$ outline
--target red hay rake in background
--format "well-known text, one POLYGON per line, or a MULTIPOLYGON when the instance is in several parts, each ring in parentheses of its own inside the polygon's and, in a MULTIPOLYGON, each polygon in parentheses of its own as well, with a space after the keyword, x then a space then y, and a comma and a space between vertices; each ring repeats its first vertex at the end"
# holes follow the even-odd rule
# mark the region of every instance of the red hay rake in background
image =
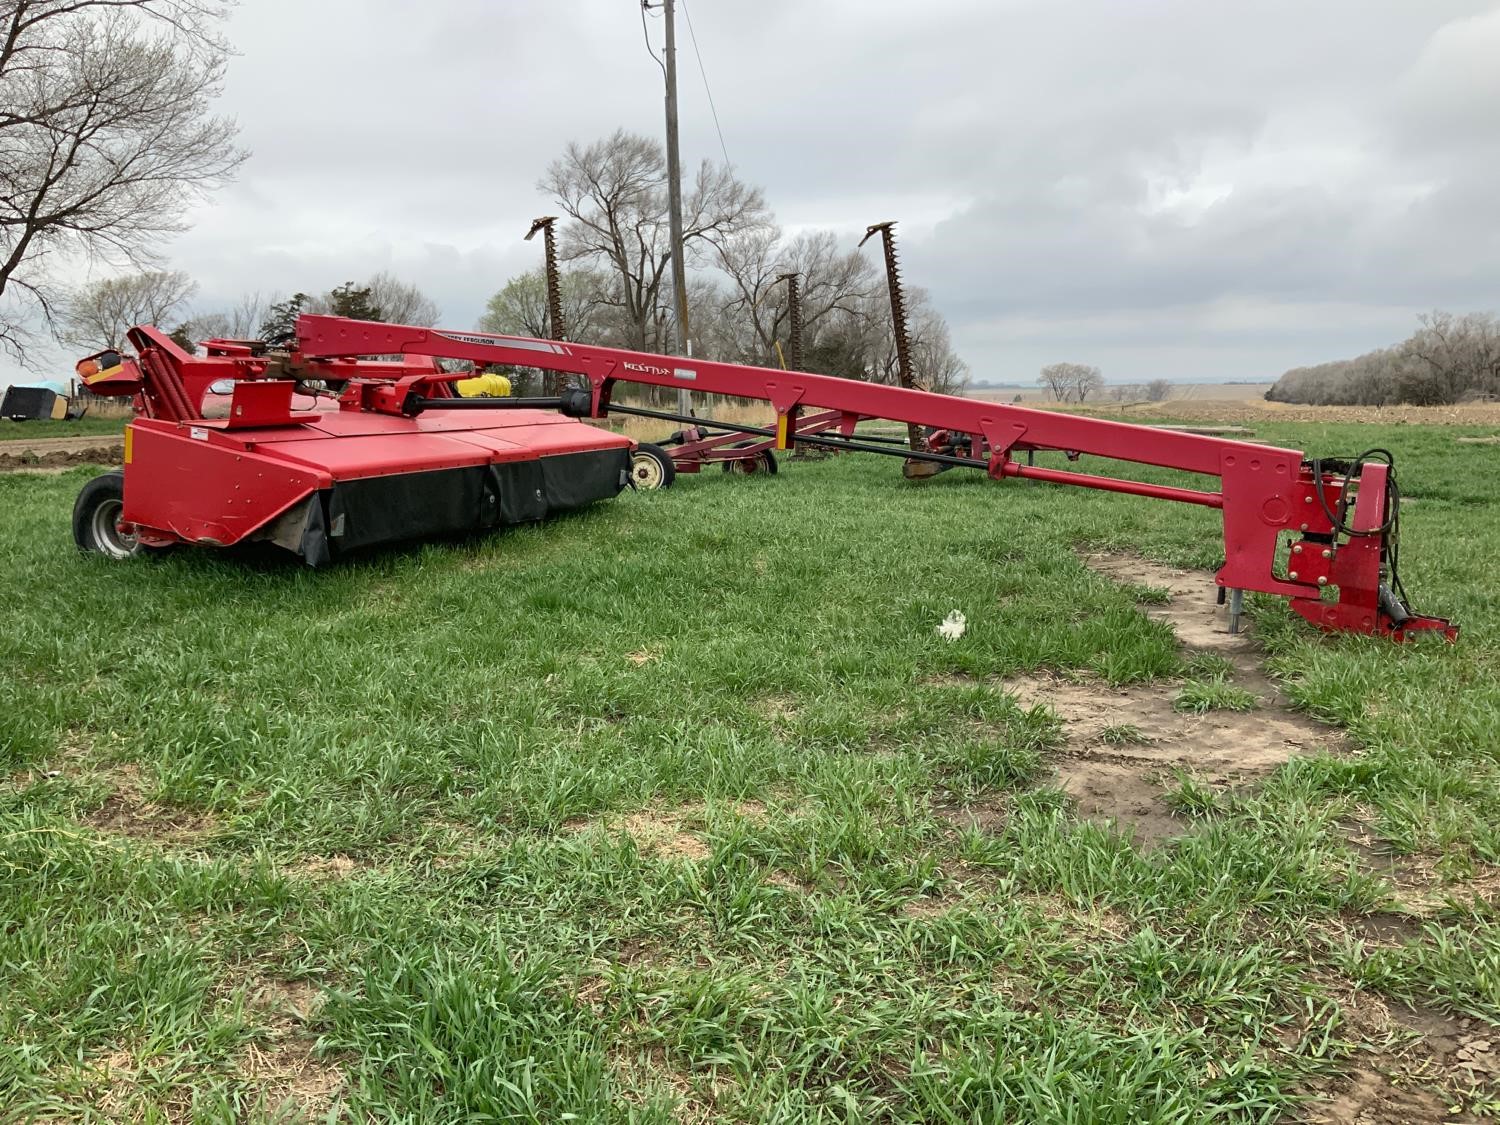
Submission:
POLYGON ((124 469, 89 481, 75 505, 74 532, 80 546, 118 557, 183 543, 217 546, 268 540, 315 564, 371 544, 533 521, 615 495, 653 460, 669 484, 671 458, 579 419, 629 414, 684 424, 680 441, 700 463, 751 456, 774 472, 773 450, 808 446, 901 456, 915 470, 977 469, 997 480, 1018 477, 1199 505, 1222 511, 1225 561, 1216 576, 1235 630, 1245 589, 1288 597, 1293 610, 1321 629, 1404 638, 1423 631, 1457 638, 1456 625, 1410 612, 1397 574, 1399 501, 1390 454, 1375 450, 1346 462, 1309 460, 1299 451, 833 377, 561 342, 303 315, 287 352, 237 341, 209 341, 204 358, 188 355, 157 329, 141 326, 129 332, 136 359, 108 351, 80 362, 79 372, 96 395, 135 396, 136 416, 126 429, 124 469), (764 400, 777 412, 774 428, 719 423, 612 401, 621 382, 764 400), (470 375, 442 371, 439 358, 537 369, 576 377, 558 396, 525 399, 456 397, 452 385, 470 375), (1047 450, 1169 468, 1217 479, 1217 488, 1202 490, 1036 466, 1016 459, 1047 450), (930 449, 913 449, 857 432, 871 418, 924 428, 930 449), (203 417, 210 390, 229 394, 224 417, 203 417))

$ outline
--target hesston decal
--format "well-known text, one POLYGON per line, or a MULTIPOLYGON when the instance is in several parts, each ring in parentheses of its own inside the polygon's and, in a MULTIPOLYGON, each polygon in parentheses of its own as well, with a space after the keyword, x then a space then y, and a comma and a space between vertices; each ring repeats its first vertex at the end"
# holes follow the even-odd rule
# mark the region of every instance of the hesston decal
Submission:
POLYGON ((628 361, 622 361, 622 366, 625 370, 640 373, 653 374, 663 376, 670 376, 671 372, 667 368, 660 367, 628 361))

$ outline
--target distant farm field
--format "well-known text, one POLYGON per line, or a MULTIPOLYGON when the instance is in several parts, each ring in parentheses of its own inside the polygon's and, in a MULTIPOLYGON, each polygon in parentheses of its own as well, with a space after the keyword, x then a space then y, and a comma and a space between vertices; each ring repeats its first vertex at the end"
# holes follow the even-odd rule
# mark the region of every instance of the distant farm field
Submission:
POLYGON ((1025 392, 979 389, 972 396, 1010 404, 1020 394, 1022 406, 1063 410, 1135 421, 1197 422, 1243 425, 1258 423, 1363 423, 1375 426, 1392 425, 1485 426, 1500 432, 1500 402, 1481 402, 1439 406, 1329 406, 1303 405, 1264 401, 1263 395, 1271 384, 1177 384, 1166 401, 1117 403, 1106 394, 1083 405, 1059 404, 1045 397, 1039 388, 1025 392))
POLYGON ((854 455, 784 464, 778 477, 708 474, 505 535, 382 551, 313 572, 293 562, 188 550, 120 565, 73 551, 68 513, 90 470, 0 473, 0 539, 7 593, 0 676, 0 1121, 1104 1122, 1463 1121, 1500 1110, 1500 598, 1494 581, 1500 457, 1491 426, 1291 424, 1265 418, 1256 437, 1335 456, 1382 444, 1396 451, 1406 498, 1402 564, 1419 608, 1461 620, 1461 641, 1405 645, 1314 635, 1274 599, 1253 599, 1254 644, 1222 635, 1207 594, 1222 542, 1210 510, 950 472, 921 484, 901 480, 897 461, 854 455), (957 609, 968 627, 951 642, 936 627, 957 609))
MULTIPOLYGON (((1261 401, 1273 383, 1177 383, 1172 385, 1167 402, 1187 401, 1235 402, 1261 401)), ((1010 403, 1016 402, 1030 406, 1041 405, 1052 401, 1048 392, 1039 385, 1016 388, 977 388, 970 393, 975 397, 1010 403)), ((1112 401, 1112 387, 1106 387, 1101 396, 1105 402, 1112 401)))

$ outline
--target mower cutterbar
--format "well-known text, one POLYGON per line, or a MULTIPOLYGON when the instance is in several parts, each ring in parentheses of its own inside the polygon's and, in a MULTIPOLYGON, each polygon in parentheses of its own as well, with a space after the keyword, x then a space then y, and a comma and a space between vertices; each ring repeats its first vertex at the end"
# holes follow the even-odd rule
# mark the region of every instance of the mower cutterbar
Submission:
POLYGON ((514 521, 487 515, 495 505, 528 520, 620 489, 595 471, 601 465, 625 467, 630 441, 505 399, 453 401, 436 357, 572 374, 583 381, 547 404, 574 418, 629 412, 766 438, 782 451, 798 444, 891 454, 944 466, 979 468, 996 480, 1018 477, 1194 504, 1222 511, 1225 560, 1215 579, 1226 592, 1257 591, 1287 597, 1295 611, 1321 629, 1405 638, 1426 631, 1456 638, 1455 625, 1408 610, 1397 574, 1399 502, 1389 458, 1339 463, 1310 461, 1299 451, 832 377, 560 342, 305 315, 298 318, 296 349, 274 364, 247 354, 189 358, 153 329, 132 331, 141 362, 119 361, 123 393, 139 393, 133 460, 128 440, 122 529, 150 545, 186 541, 217 544, 266 537, 322 561, 307 550, 306 529, 318 518, 329 542, 350 535, 349 512, 385 508, 378 535, 358 530, 354 543, 422 535, 462 520, 475 527, 514 521), (719 424, 611 402, 613 388, 622 381, 764 400, 777 412, 774 428, 719 424), (437 519, 400 488, 366 505, 334 504, 339 487, 384 476, 455 471, 475 474, 431 483, 461 491, 436 505, 453 517, 437 519), (1043 450, 1174 469, 1217 479, 1217 489, 1196 489, 1022 463, 1043 450), (524 470, 538 485, 532 505, 513 479, 495 480, 497 466, 520 461, 535 466, 569 454, 590 456, 587 482, 561 491, 555 506, 540 467, 524 470), (214 361, 233 361, 242 379, 274 381, 237 383, 228 418, 210 427, 167 399, 229 373, 214 361), (884 419, 948 432, 953 451, 911 450, 862 439, 855 429, 865 419, 884 419), (290 410, 295 379, 335 380, 343 385, 337 411, 305 415, 290 410), (503 407, 502 422, 466 422, 503 407), (400 356, 401 363, 369 363, 363 356, 400 356))

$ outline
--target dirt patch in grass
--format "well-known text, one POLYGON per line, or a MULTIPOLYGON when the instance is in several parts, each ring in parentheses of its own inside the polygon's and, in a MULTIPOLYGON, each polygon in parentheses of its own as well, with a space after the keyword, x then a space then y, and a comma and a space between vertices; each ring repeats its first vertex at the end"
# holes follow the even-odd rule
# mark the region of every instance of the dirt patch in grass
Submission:
POLYGON ((1003 795, 992 795, 967 804, 938 805, 934 810, 937 815, 961 830, 973 829, 992 834, 1004 832, 1010 813, 1009 803, 1003 795))
POLYGON ((795 698, 783 695, 768 695, 752 701, 751 708, 767 720, 775 724, 783 724, 796 718, 800 710, 795 698))
POLYGON ((346 1078, 337 1060, 315 1058, 315 1041, 308 1029, 323 1001, 323 991, 312 981, 262 977, 247 985, 247 1006, 265 1030, 255 1041, 246 1044, 234 1060, 235 1075, 255 1090, 259 1108, 272 1112, 275 1120, 310 1121, 323 1119, 333 1105, 337 1091, 343 1086, 346 1078))
POLYGON ((1211 575, 1173 568, 1128 556, 1092 555, 1084 560, 1097 572, 1121 583, 1167 590, 1166 601, 1141 607, 1147 614, 1170 625, 1185 647, 1224 658, 1227 683, 1250 693, 1257 705, 1250 711, 1211 710, 1200 714, 1174 708, 1181 684, 1157 682, 1117 688, 1097 680, 1042 675, 1018 677, 1004 683, 1024 706, 1049 705, 1061 720, 1068 744, 1053 757, 1058 782, 1076 801, 1081 815, 1114 821, 1147 848, 1187 830, 1190 822, 1175 812, 1166 795, 1181 771, 1215 789, 1240 786, 1270 773, 1294 755, 1344 747, 1341 733, 1294 710, 1261 669, 1259 652, 1248 635, 1228 633, 1226 614, 1215 606, 1217 588, 1211 575))
POLYGON ((1115 820, 1148 846, 1186 830, 1190 822, 1175 813, 1165 796, 1180 770, 1217 789, 1242 785, 1268 774, 1295 754, 1313 752, 1338 742, 1336 731, 1260 699, 1255 711, 1178 712, 1173 706, 1182 685, 1161 682, 1117 688, 1098 680, 1070 680, 1046 675, 1015 678, 1004 684, 1024 706, 1048 705, 1060 718, 1068 744, 1052 754, 1058 784, 1075 799, 1084 816, 1115 820))
POLYGON ((1098 903, 1082 908, 1063 895, 1052 893, 1024 893, 1016 897, 1016 902, 1046 919, 1060 924, 1068 930, 1091 940, 1105 938, 1116 941, 1122 940, 1134 931, 1134 925, 1127 917, 1110 907, 1098 903))
MULTIPOLYGON (((249 1088, 257 1110, 275 1122, 312 1122, 326 1119, 346 1078, 336 1061, 314 1059, 314 1041, 299 1031, 275 1031, 265 1041, 246 1044, 232 1060, 233 1076, 249 1088)), ((161 1057, 139 1060, 123 1044, 86 1062, 80 1076, 88 1087, 90 1100, 107 1121, 163 1120, 176 1123, 194 1120, 192 1089, 187 1082, 177 1082, 164 1090, 158 1085, 160 1064, 169 1061, 161 1057)))
POLYGON ((712 852, 701 838, 688 829, 690 824, 701 823, 703 805, 670 809, 652 806, 629 814, 608 816, 597 820, 579 820, 564 825, 565 830, 580 833, 599 827, 612 836, 629 836, 641 853, 668 859, 699 860, 707 858, 712 852))
POLYGON ((897 913, 902 917, 919 920, 941 916, 961 904, 958 900, 923 898, 911 900, 900 907, 897 913))
POLYGON ((59 734, 55 750, 44 761, 17 770, 3 780, 12 788, 21 789, 53 779, 75 779, 82 775, 95 772, 95 750, 90 736, 79 728, 69 727, 59 734))
POLYGON ((817 889, 815 884, 785 871, 774 869, 767 873, 765 877, 766 882, 781 889, 806 894, 814 893, 817 889))
POLYGON ((1386 949, 1397 948, 1411 941, 1419 940, 1423 933, 1421 921, 1409 915, 1385 911, 1377 911, 1369 914, 1349 917, 1342 917, 1329 923, 1330 928, 1348 938, 1360 942, 1372 949, 1386 949))
POLYGON ((620 819, 614 827, 633 839, 641 851, 670 859, 703 860, 711 854, 706 844, 697 836, 685 830, 677 818, 669 814, 665 815, 653 810, 643 810, 620 819))
POLYGON ((131 1051, 122 1045, 85 1062, 85 1079, 90 1087, 94 1104, 111 1120, 131 1119, 132 1110, 139 1105, 138 1067, 131 1051))
POLYGON ((213 817, 204 811, 160 804, 146 796, 139 767, 132 763, 125 763, 111 768, 107 775, 114 789, 102 805, 82 818, 83 823, 97 830, 134 839, 174 844, 200 843, 214 832, 217 826, 213 817))
MULTIPOLYGON (((614 836, 627 835, 643 854, 674 860, 704 860, 712 854, 712 850, 701 834, 706 827, 709 817, 709 804, 695 802, 673 807, 655 805, 627 814, 615 814, 593 819, 581 819, 569 822, 563 826, 564 831, 578 834, 597 827, 614 836)), ((758 799, 716 801, 713 808, 758 824, 763 823, 768 815, 768 808, 758 799)))
POLYGON ((724 1079, 696 1078, 691 1073, 675 1065, 663 1048, 656 1046, 638 1049, 622 1046, 610 1052, 609 1062, 616 1079, 618 1091, 625 1101, 638 1107, 655 1100, 668 1099, 672 1102, 671 1119, 679 1125, 705 1125, 722 1119, 716 1107, 719 1100, 733 1089, 733 1083, 724 1079))
POLYGON ((318 880, 333 880, 346 878, 363 869, 366 865, 347 855, 336 853, 328 855, 306 856, 278 866, 280 872, 288 876, 318 880))
POLYGON ((1446 879, 1439 870, 1438 861, 1429 856, 1410 857, 1396 865, 1394 873, 1388 876, 1395 885, 1398 900, 1404 908, 1423 918, 1434 916, 1452 901, 1469 908, 1478 902, 1484 911, 1490 912, 1500 908, 1500 870, 1476 860, 1475 867, 1480 869, 1470 876, 1457 879, 1446 879))
POLYGON ((1082 559, 1091 570, 1120 584, 1166 590, 1169 596, 1163 604, 1148 604, 1140 606, 1147 615, 1170 625, 1181 643, 1192 649, 1251 655, 1255 649, 1245 633, 1229 634, 1226 610, 1216 606, 1218 588, 1212 575, 1205 572, 1175 568, 1127 554, 1094 554, 1086 554, 1082 559))
POLYGON ((250 1007, 271 1017, 273 1023, 290 1019, 304 1023, 312 1018, 321 1005, 323 997, 322 990, 314 983, 304 979, 265 978, 254 981, 248 986, 247 1000, 250 1007))
POLYGON ((1495 1090, 1500 1074, 1500 1037, 1479 1021, 1451 1016, 1433 1009, 1387 1001, 1374 992, 1335 983, 1328 989, 1340 1006, 1344 1022, 1339 1037, 1358 1044, 1347 1075, 1310 1084, 1311 1099, 1299 1119, 1324 1125, 1409 1125, 1416 1122, 1473 1121, 1477 1118, 1450 1109, 1472 1104, 1476 1091, 1495 1090))
POLYGON ((257 1090, 260 1108, 272 1112, 275 1121, 316 1121, 325 1119, 345 1081, 342 1069, 332 1062, 313 1058, 313 1041, 300 1037, 268 1045, 248 1044, 236 1060, 236 1070, 240 1078, 257 1090))
POLYGON ((1390 882, 1398 905, 1405 913, 1406 925, 1418 936, 1423 920, 1435 915, 1453 901, 1469 908, 1477 902, 1486 911, 1500 910, 1500 868, 1477 859, 1473 860, 1461 878, 1443 870, 1443 857, 1425 852, 1399 855, 1390 850, 1389 844, 1379 836, 1374 827, 1376 812, 1366 806, 1355 810, 1351 819, 1341 822, 1349 844, 1358 856, 1363 869, 1390 882))
POLYGON ((1370 1069, 1356 1069, 1349 1075, 1319 1091, 1300 1119, 1311 1125, 1412 1125, 1456 1120, 1449 1115, 1443 1100, 1429 1090, 1397 1086, 1385 1073, 1370 1069))

